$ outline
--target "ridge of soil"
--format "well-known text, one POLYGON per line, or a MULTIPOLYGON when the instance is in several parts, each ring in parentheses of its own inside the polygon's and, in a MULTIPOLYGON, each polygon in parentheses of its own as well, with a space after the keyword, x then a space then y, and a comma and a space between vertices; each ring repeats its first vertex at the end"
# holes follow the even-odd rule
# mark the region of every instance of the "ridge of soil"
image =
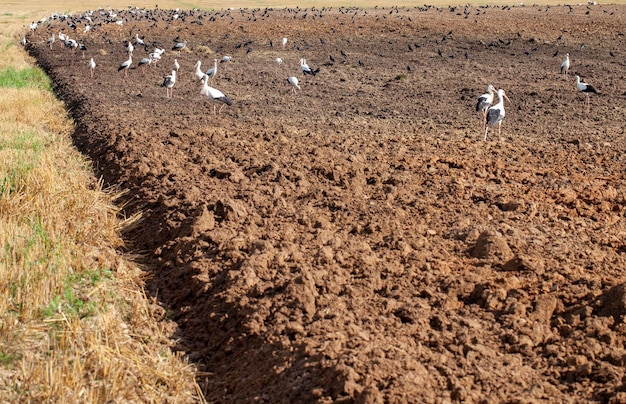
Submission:
MULTIPOLYGON (((210 402, 538 402, 625 402, 626 226, 625 145, 625 6, 592 6, 302 9, 180 10, 118 10, 118 26, 103 12, 94 12, 91 32, 83 32, 87 21, 79 16, 50 20, 28 35, 28 49, 49 76, 76 123, 75 145, 92 159, 96 173, 125 192, 126 214, 142 213, 142 220, 126 234, 132 250, 143 255, 150 289, 178 325, 179 346, 200 369, 199 382, 210 402), (473 108, 488 83, 507 91, 501 142, 493 129, 484 143, 481 117, 473 108), (127 79, 116 68, 127 58, 124 42, 136 34, 167 50, 158 65, 129 70, 127 79), (214 85, 234 101, 217 116, 192 75, 195 62, 201 59, 204 70, 226 53, 235 61, 219 65, 214 85), (88 47, 85 56, 45 43, 51 33, 65 32, 88 47), (598 89, 588 112, 573 80, 574 72, 598 89), (170 100, 160 85, 176 58, 182 66, 170 100), (569 78, 561 77, 558 68, 567 51, 573 60, 569 78), (303 77, 297 64, 302 56, 319 74, 303 77), (286 78, 297 75, 303 90, 293 95, 286 78), (170 50, 176 41, 189 41, 180 55, 170 50), (95 78, 90 78, 87 60, 96 59, 95 78)), ((133 64, 148 53, 138 45, 133 64)))

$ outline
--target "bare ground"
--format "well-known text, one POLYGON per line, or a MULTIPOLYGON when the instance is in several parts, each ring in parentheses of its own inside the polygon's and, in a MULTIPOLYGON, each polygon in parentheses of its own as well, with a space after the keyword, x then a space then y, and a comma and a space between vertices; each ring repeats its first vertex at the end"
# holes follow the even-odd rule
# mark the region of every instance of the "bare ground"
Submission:
MULTIPOLYGON (((179 347, 200 367, 199 381, 208 399, 215 402, 590 402, 625 402, 626 316, 626 208, 624 116, 626 87, 624 42, 626 6, 495 7, 181 11, 174 21, 172 11, 120 10, 124 25, 108 23, 96 12, 92 32, 83 32, 85 20, 77 20, 75 30, 58 18, 30 33, 28 49, 49 75, 76 122, 75 142, 109 184, 127 190, 126 214, 142 213, 144 219, 126 235, 133 252, 141 254, 151 292, 178 326, 179 347), (500 142, 492 129, 487 142, 482 142, 482 121, 473 107, 489 83, 506 90, 509 99, 500 142), (131 69, 126 79, 116 68, 127 58, 123 42, 137 32, 150 46, 163 46, 167 51, 156 67, 131 69), (235 61, 219 65, 214 85, 234 101, 215 116, 191 70, 198 59, 206 70, 225 53, 235 61), (87 46, 86 58, 45 41, 60 29, 87 46), (599 90, 588 112, 572 78, 575 72, 599 90), (160 85, 176 57, 182 67, 171 100, 160 85), (561 77, 558 67, 567 51, 573 60, 569 78, 561 77), (297 64, 301 56, 320 73, 314 77, 302 75, 297 64), (293 95, 286 79, 298 76, 303 90, 293 95), (170 50, 176 40, 189 41, 179 56, 170 50), (95 77, 90 79, 87 60, 96 59, 95 77)), ((134 64, 147 52, 137 46, 134 64)))

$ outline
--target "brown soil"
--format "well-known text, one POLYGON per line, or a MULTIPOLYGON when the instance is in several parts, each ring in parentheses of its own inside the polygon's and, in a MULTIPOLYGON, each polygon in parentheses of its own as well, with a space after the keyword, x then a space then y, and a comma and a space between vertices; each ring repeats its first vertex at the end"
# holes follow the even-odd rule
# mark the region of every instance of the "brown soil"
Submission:
MULTIPOLYGON (((626 353, 626 216, 625 61, 626 6, 555 6, 551 7, 494 7, 193 11, 182 11, 175 21, 171 11, 120 10, 124 25, 109 23, 96 11, 92 31, 84 34, 85 19, 77 21, 75 30, 59 18, 42 25, 29 36, 29 50, 49 75, 76 122, 75 144, 90 157, 107 183, 125 189, 126 214, 143 213, 143 220, 127 234, 130 245, 145 260, 150 289, 178 325, 179 346, 200 369, 199 381, 208 400, 218 402, 536 402, 626 401, 625 371, 626 353), (482 141, 481 116, 475 112, 475 101, 489 83, 506 90, 509 99, 500 142, 492 129, 487 143, 482 141), (116 68, 127 58, 123 41, 137 34, 167 51, 157 66, 130 70, 127 79, 116 68), (216 116, 193 77, 192 66, 201 59, 205 70, 225 53, 235 61, 219 65, 214 85, 234 101, 216 116), (44 41, 59 29, 87 45, 86 58, 44 41), (182 67, 171 100, 160 85, 176 57, 182 67), (598 89, 587 113, 583 95, 575 90, 574 72, 598 89), (314 77, 302 75, 297 64, 301 56, 320 73, 314 77), (559 74, 559 65, 568 51, 573 63, 568 79, 559 74), (294 95, 286 80, 289 75, 298 76, 303 90, 294 95), (170 50, 177 39, 189 42, 179 56, 170 50), (94 79, 89 78, 88 59, 93 56, 97 64, 94 79), (285 50, 279 42, 284 35, 289 39, 285 50)), ((134 64, 147 53, 138 46, 134 64)))

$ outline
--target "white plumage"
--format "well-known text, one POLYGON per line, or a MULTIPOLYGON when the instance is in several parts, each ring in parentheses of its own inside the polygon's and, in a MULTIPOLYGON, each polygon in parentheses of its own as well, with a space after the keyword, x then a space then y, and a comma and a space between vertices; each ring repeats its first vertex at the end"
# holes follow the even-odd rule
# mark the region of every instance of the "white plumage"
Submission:
POLYGON ((487 116, 486 127, 484 136, 483 141, 486 141, 489 125, 495 126, 498 125, 498 132, 499 138, 501 135, 501 124, 505 116, 504 100, 505 98, 510 101, 502 88, 497 91, 499 102, 495 105, 489 108, 487 112, 487 116))
POLYGON ((96 67, 96 64, 93 58, 91 58, 89 62, 90 76, 93 77, 94 75, 94 71, 96 67))
POLYGON ((128 73, 128 70, 132 64, 132 54, 129 54, 129 56, 128 60, 124 61, 118 68, 118 71, 124 70, 124 76, 126 77, 128 73))
POLYGON ((208 83, 208 76, 205 75, 202 79, 203 86, 200 93, 215 102, 223 103, 222 104, 218 112, 216 112, 216 104, 214 104, 214 115, 220 112, 224 105, 232 105, 232 101, 219 90, 209 86, 208 83))
POLYGON ((201 61, 197 61, 196 65, 195 63, 195 68, 194 75, 195 79, 200 80, 204 77, 204 74, 201 69, 201 61))
POLYGON ((162 87, 166 87, 166 92, 167 98, 171 98, 172 96, 173 91, 173 87, 176 82, 176 70, 172 70, 171 74, 164 77, 164 80, 161 86, 162 87))
POLYGON ((490 83, 487 88, 487 92, 479 97, 477 101, 476 108, 476 112, 482 112, 484 125, 486 125, 487 111, 493 102, 493 100, 495 89, 490 83))
POLYGON ((294 76, 291 76, 287 78, 288 82, 292 87, 291 87, 294 94, 298 92, 295 90, 300 90, 301 88, 300 89, 298 78, 294 76))
POLYGON ((578 91, 582 92, 585 96, 585 97, 587 109, 588 111, 590 107, 590 94, 593 93, 597 93, 597 90, 592 86, 584 82, 581 82, 580 78, 577 74, 576 76, 576 84, 578 91))
POLYGON ((561 64, 560 69, 562 74, 566 76, 567 76, 569 68, 570 68, 570 57, 569 53, 566 53, 566 57, 565 58, 561 64))
POLYGON ((308 74, 314 76, 319 72, 319 66, 318 68, 314 70, 309 67, 304 58, 301 58, 300 61, 300 67, 303 73, 306 75, 308 74))

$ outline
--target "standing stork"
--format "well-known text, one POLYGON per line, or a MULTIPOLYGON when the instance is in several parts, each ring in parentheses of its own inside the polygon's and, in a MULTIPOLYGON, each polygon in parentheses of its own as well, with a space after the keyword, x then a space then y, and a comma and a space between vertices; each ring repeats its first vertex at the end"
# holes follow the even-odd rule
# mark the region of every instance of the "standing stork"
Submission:
POLYGON ((174 59, 174 64, 173 66, 174 68, 178 73, 180 66, 178 62, 177 59, 174 59))
POLYGON ((167 98, 172 98, 173 91, 173 87, 176 82, 176 70, 172 70, 172 71, 171 75, 164 76, 164 80, 160 87, 166 87, 166 90, 167 98))
POLYGON ((281 41, 282 45, 282 48, 285 49, 287 42, 288 41, 286 37, 283 37, 281 41))
POLYGON ((216 112, 216 104, 214 104, 214 115, 220 112, 224 105, 232 106, 232 101, 219 90, 209 86, 208 83, 208 76, 205 75, 202 79, 203 86, 201 90, 201 94, 207 97, 213 101, 222 103, 222 104, 218 112, 216 112))
POLYGON ((55 35, 53 32, 47 41, 47 45, 48 44, 51 50, 52 50, 53 44, 55 41, 55 35))
POLYGON ((91 58, 89 62, 90 75, 93 79, 94 73, 94 71, 96 67, 96 64, 93 58, 91 58))
POLYGON ((586 83, 580 81, 580 77, 576 74, 576 85, 578 90, 582 92, 585 96, 586 100, 587 111, 589 111, 590 107, 590 94, 593 93, 597 93, 597 90, 592 86, 586 83))
POLYGON ((124 77, 127 77, 128 73, 128 70, 132 64, 132 54, 129 54, 129 56, 128 60, 124 61, 118 68, 118 72, 122 70, 124 70, 124 77))
POLYGON ((136 33, 135 39, 135 43, 144 47, 144 51, 145 49, 147 52, 147 47, 144 41, 139 37, 138 33, 136 33))
POLYGON ((201 69, 201 62, 199 59, 195 65, 195 67, 194 76, 196 80, 201 80, 204 76, 204 74, 201 69))
MULTIPOLYGON (((510 102, 503 89, 498 89, 497 93, 499 101, 496 105, 490 107, 487 112, 487 124, 494 126, 498 125, 498 135, 501 140, 501 123, 505 117, 504 100, 505 98, 510 102)), ((488 126, 486 126, 485 132, 484 136, 483 141, 487 141, 488 126)))
POLYGON ((306 75, 308 74, 314 76, 319 72, 320 68, 318 66, 318 68, 314 70, 309 67, 304 58, 301 58, 299 63, 301 69, 305 76, 306 75))
POLYGON ((287 80, 288 82, 291 86, 293 93, 296 94, 297 92, 297 90, 301 90, 301 87, 300 89, 298 78, 294 76, 290 76, 287 80))
POLYGON ((217 65, 217 59, 214 59, 214 64, 212 68, 208 69, 205 73, 206 76, 213 81, 217 73, 218 66, 217 65))
POLYGON ((479 97, 477 101, 476 108, 476 112, 481 112, 483 116, 483 123, 485 127, 487 124, 487 112, 489 108, 493 102, 493 100, 495 89, 490 83, 487 88, 487 92, 479 97))
POLYGON ((141 59, 138 63, 138 67, 140 67, 142 71, 142 74, 146 75, 145 74, 145 70, 146 66, 151 64, 153 59, 151 54, 147 57, 145 57, 141 59))
POLYGON ((566 56, 562 63, 561 62, 560 69, 561 73, 566 77, 567 77, 568 71, 570 67, 570 58, 569 53, 566 53, 566 56))

